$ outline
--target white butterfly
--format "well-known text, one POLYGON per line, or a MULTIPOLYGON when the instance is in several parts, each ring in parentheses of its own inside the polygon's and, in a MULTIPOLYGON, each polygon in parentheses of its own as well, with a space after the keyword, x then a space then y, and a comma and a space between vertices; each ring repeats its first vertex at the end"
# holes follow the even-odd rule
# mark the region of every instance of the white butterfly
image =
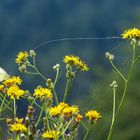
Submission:
POLYGON ((1 82, 7 79, 8 77, 9 79, 9 76, 7 72, 2 68, 0 66, 0 82, 1 82))

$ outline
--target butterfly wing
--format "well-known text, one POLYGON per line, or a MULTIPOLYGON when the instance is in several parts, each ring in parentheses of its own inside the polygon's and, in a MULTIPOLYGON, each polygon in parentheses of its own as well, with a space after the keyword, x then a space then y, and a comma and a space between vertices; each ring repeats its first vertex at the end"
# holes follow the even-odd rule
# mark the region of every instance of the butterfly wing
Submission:
POLYGON ((9 76, 6 71, 2 68, 0 66, 0 82, 1 82, 7 79, 9 76))

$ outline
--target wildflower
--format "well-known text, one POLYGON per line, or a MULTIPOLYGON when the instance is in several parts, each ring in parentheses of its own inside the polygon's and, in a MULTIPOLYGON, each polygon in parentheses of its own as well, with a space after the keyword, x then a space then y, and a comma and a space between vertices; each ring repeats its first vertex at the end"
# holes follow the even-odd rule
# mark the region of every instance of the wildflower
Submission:
POLYGON ((89 120, 92 121, 96 121, 101 117, 100 113, 99 113, 95 110, 91 110, 86 113, 85 114, 86 117, 89 117, 89 120))
POLYGON ((10 125, 9 131, 11 132, 15 132, 19 133, 22 132, 26 132, 27 130, 26 126, 22 123, 23 121, 23 119, 20 119, 16 118, 14 123, 10 125))
POLYGON ((122 38, 125 39, 140 39, 140 29, 136 28, 131 28, 133 29, 129 29, 123 32, 125 33, 122 34, 122 38))
POLYGON ((67 106, 69 105, 63 102, 60 102, 59 105, 55 106, 50 108, 49 113, 50 115, 55 116, 59 116, 62 111, 65 107, 69 107, 67 106))
POLYGON ((26 93, 22 90, 20 89, 19 88, 17 85, 14 85, 10 87, 7 89, 7 95, 12 99, 18 99, 23 95, 26 93))
POLYGON ((48 88, 44 88, 40 86, 38 87, 36 87, 38 88, 34 90, 34 92, 33 96, 35 96, 37 98, 45 97, 47 99, 52 99, 53 95, 52 96, 51 90, 47 89, 48 88))
POLYGON ((3 82, 7 87, 9 87, 15 84, 20 85, 21 85, 22 81, 20 77, 16 76, 18 77, 14 76, 11 76, 13 77, 10 77, 3 82))
POLYGON ((83 116, 79 114, 76 116, 76 117, 75 121, 78 122, 80 122, 83 118, 83 116))
POLYGON ((78 70, 87 71, 90 69, 88 67, 83 60, 81 60, 78 56, 68 55, 70 56, 65 56, 63 61, 65 62, 63 63, 70 64, 72 66, 76 66, 76 67, 78 70))
POLYGON ((60 102, 57 107, 62 111, 64 108, 70 106, 66 103, 62 102, 60 102))
POLYGON ((4 89, 4 85, 1 84, 0 87, 0 91, 1 93, 4 89))
POLYGON ((53 116, 58 116, 60 114, 61 110, 56 106, 55 107, 51 107, 49 110, 49 114, 53 116))
POLYGON ((70 117, 70 116, 79 112, 79 110, 77 106, 67 106, 69 107, 65 107, 62 112, 62 115, 65 117, 70 117))
POLYGON ((29 55, 28 56, 28 52, 24 51, 25 52, 19 52, 19 54, 18 54, 16 59, 15 60, 18 65, 22 64, 22 63, 26 62, 27 59, 29 55))
POLYGON ((52 139, 56 138, 59 134, 61 132, 59 132, 55 130, 49 130, 48 132, 48 130, 44 132, 42 136, 44 138, 48 138, 52 139))

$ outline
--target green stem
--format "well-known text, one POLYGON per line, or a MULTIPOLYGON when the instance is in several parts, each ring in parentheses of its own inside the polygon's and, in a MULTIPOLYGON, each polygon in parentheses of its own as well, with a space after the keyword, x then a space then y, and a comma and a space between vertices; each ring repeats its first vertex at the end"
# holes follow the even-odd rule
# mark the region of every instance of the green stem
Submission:
POLYGON ((56 76, 54 82, 54 88, 58 80, 59 76, 59 67, 56 72, 56 76))
POLYGON ((120 102, 119 106, 115 115, 115 117, 113 123, 112 122, 111 126, 108 136, 107 140, 111 140, 113 129, 115 126, 115 124, 117 120, 119 115, 124 102, 126 96, 128 85, 132 72, 135 62, 135 46, 133 46, 133 50, 132 57, 131 65, 129 71, 126 82, 125 83, 123 95, 120 102))
POLYGON ((15 98, 13 99, 14 105, 14 118, 16 118, 16 102, 15 98))
POLYGON ((46 81, 47 79, 35 66, 34 68, 39 75, 46 81))
POLYGON ((37 127, 41 119, 43 113, 43 109, 44 105, 42 105, 38 119, 35 125, 35 127, 37 127))
MULTIPOLYGON (((35 57, 33 57, 33 65, 29 63, 31 62, 28 62, 28 65, 33 68, 33 69, 37 72, 32 74, 37 74, 40 75, 46 82, 47 79, 37 68, 36 66, 35 57)), ((30 73, 30 72, 29 71, 29 73, 30 73)))
POLYGON ((116 89, 113 89, 113 107, 112 120, 110 129, 108 138, 110 138, 110 137, 112 133, 114 123, 115 115, 115 108, 116 102, 115 104, 116 100, 116 89))
POLYGON ((88 130, 87 128, 86 133, 83 140, 87 140, 86 139, 89 133, 89 128, 88 130))
POLYGON ((1 115, 1 114, 3 110, 3 106, 6 98, 6 94, 5 94, 0 107, 0 117, 1 115))
POLYGON ((16 140, 20 140, 19 134, 16 133, 16 140))
POLYGON ((86 129, 86 133, 83 140, 87 140, 86 139, 89 133, 89 129, 82 120, 81 123, 84 127, 86 129))
POLYGON ((65 102, 69 92, 72 86, 72 80, 71 79, 67 79, 65 90, 63 100, 63 102, 65 102))
POLYGON ((116 103, 116 89, 113 89, 113 111, 112 120, 112 124, 113 124, 115 116, 115 111, 116 105, 115 107, 116 103))
POLYGON ((58 99, 57 94, 54 88, 53 87, 52 91, 54 95, 55 101, 57 105, 59 104, 59 100, 58 99))
POLYGON ((61 133, 61 135, 63 135, 70 125, 74 119, 75 118, 72 118, 64 129, 61 133))
POLYGON ((123 75, 114 64, 111 60, 110 62, 115 71, 119 74, 122 79, 126 82, 126 79, 123 75))
POLYGON ((9 110, 13 112, 12 107, 11 109, 8 105, 12 102, 10 101, 11 102, 6 103, 8 104, 4 103, 5 108, 4 106, 2 110, 3 111, 7 108, 9 110))

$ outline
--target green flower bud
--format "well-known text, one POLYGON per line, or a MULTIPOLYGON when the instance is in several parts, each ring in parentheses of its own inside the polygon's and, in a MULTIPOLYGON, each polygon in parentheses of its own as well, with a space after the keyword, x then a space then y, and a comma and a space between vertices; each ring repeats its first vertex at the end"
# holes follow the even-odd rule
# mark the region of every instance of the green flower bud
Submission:
POLYGON ((118 82, 114 81, 110 84, 110 88, 115 89, 118 87, 117 83, 118 82))
POLYGON ((105 56, 109 61, 112 61, 114 59, 114 55, 108 52, 107 53, 106 51, 105 56))
POLYGON ((58 70, 60 68, 60 64, 57 64, 54 66, 53 67, 54 70, 58 70))
POLYGON ((22 65, 18 68, 21 73, 24 72, 28 71, 25 69, 27 69, 26 65, 22 64, 24 65, 22 65))
POLYGON ((31 57, 36 56, 36 54, 34 50, 30 50, 29 53, 29 54, 31 57))

